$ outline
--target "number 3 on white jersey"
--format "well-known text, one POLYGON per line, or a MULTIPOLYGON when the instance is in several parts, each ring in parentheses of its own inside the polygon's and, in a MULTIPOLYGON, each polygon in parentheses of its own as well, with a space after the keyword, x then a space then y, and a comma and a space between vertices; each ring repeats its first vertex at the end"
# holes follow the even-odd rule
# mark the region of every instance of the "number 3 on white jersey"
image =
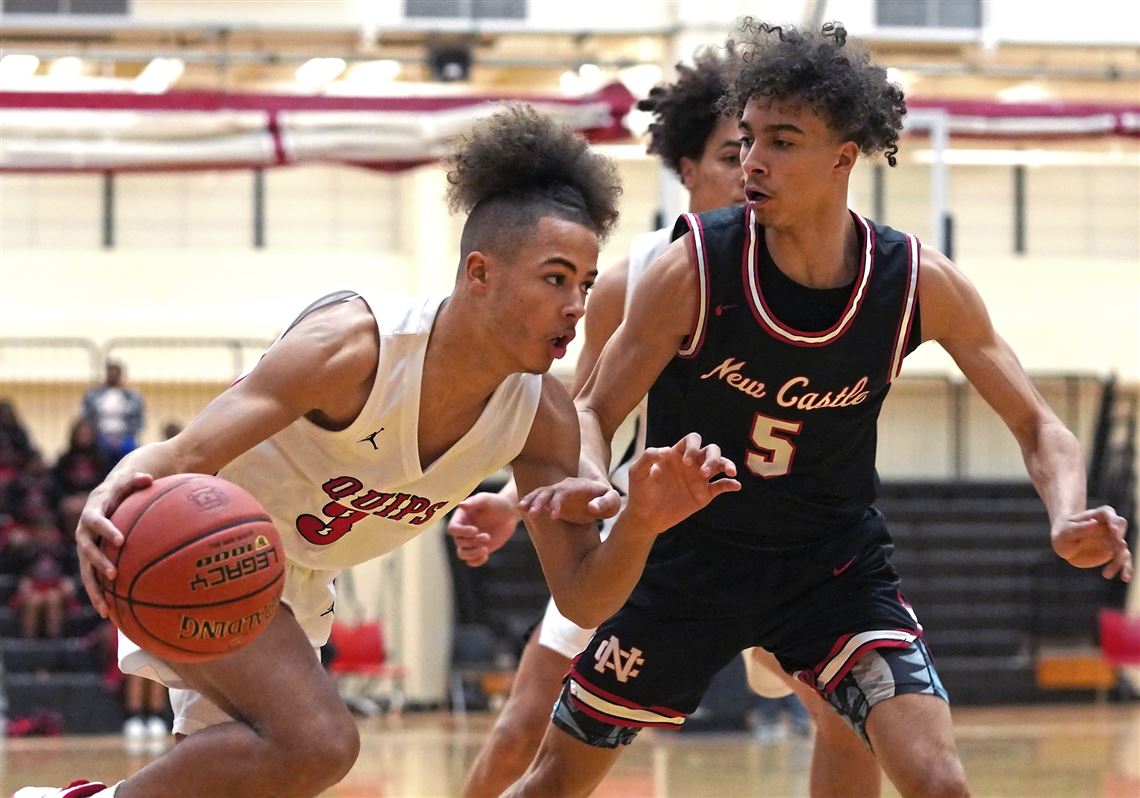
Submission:
POLYGON ((749 448, 744 462, 751 473, 766 479, 783 476, 790 472, 795 452, 795 445, 787 436, 798 434, 802 427, 802 422, 797 422, 775 419, 757 413, 752 426, 750 438, 756 450, 749 448))

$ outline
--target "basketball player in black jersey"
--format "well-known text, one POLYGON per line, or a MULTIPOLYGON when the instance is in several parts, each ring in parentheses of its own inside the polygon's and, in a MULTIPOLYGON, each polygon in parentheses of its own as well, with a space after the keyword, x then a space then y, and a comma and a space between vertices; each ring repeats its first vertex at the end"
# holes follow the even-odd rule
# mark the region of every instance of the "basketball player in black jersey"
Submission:
MULTIPOLYGON (((744 202, 743 174, 739 161, 739 133, 736 117, 719 106, 727 88, 732 53, 722 47, 705 49, 696 53, 692 65, 679 64, 676 81, 656 88, 637 107, 653 115, 647 150, 675 173, 689 193, 689 210, 698 213, 744 202)), ((523 773, 539 746, 572 659, 594 632, 576 627, 548 608, 539 626, 531 634, 521 656, 509 696, 470 772, 462 792, 464 798, 497 796, 523 773)), ((751 688, 763 696, 780 697, 794 691, 815 720, 810 786, 812 798, 872 798, 880 794, 881 775, 879 765, 860 740, 812 689, 784 673, 771 655, 759 648, 744 652, 751 688)), ((586 381, 602 349, 625 315, 627 295, 653 256, 669 245, 669 229, 636 238, 628 256, 602 272, 589 295, 582 348, 575 365, 574 392, 586 381)), ((517 491, 512 481, 499 493, 479 493, 461 504, 450 520, 448 531, 456 541, 458 557, 473 566, 484 565, 490 554, 513 535, 520 520, 517 491)), ((624 466, 637 454, 637 434, 623 458, 624 466)))
MULTIPOLYGON (((861 50, 847 44, 844 27, 829 23, 819 35, 746 20, 741 24, 743 58, 727 100, 739 115, 747 205, 681 218, 672 243, 637 286, 626 319, 608 343, 578 400, 584 459, 603 479, 616 424, 649 393, 649 445, 693 429, 739 465, 740 493, 724 495, 656 539, 639 585, 623 608, 601 626, 573 666, 536 759, 508 795, 584 795, 592 791, 642 726, 677 727, 695 709, 711 678, 741 648, 759 645, 775 654, 783 668, 816 689, 861 734, 903 796, 961 796, 969 793, 954 742, 948 700, 890 561, 891 540, 874 503, 876 418, 903 357, 924 341, 936 340, 1008 426, 1022 448, 1028 473, 1049 512, 1053 550, 1076 567, 1101 567, 1105 578, 1132 575, 1123 519, 1110 507, 1086 508, 1084 470, 1077 441, 1038 395, 1008 345, 998 336, 974 287, 944 256, 905 234, 866 220, 846 208, 848 177, 859 155, 885 151, 893 166, 905 103, 901 92, 861 50)), ((533 514, 584 500, 581 479, 532 493, 522 503, 533 514)))

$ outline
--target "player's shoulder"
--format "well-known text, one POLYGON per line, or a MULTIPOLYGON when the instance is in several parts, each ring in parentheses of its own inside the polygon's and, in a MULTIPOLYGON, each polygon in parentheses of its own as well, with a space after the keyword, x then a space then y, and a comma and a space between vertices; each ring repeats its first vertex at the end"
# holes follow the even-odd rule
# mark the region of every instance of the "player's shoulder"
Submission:
POLYGON ((919 292, 929 295, 933 291, 939 291, 951 288, 956 284, 966 280, 965 276, 945 254, 934 248, 923 247, 920 252, 919 259, 919 292))
POLYGON ((576 412, 568 390, 563 381, 551 373, 547 372, 541 375, 541 390, 538 409, 535 421, 536 426, 540 420, 539 415, 545 415, 548 420, 556 420, 562 418, 576 418, 576 412))
POLYGON ((560 379, 547 372, 541 376, 541 392, 529 434, 520 456, 541 456, 551 454, 567 445, 579 446, 577 412, 567 389, 560 379))
POLYGON ((917 237, 912 234, 862 215, 854 211, 850 211, 850 214, 857 223, 872 231, 876 244, 892 243, 897 242, 917 241, 917 237))
POLYGON ((725 245, 732 246, 742 241, 748 220, 746 207, 742 205, 730 205, 701 213, 682 213, 673 227, 673 241, 677 242, 686 236, 698 236, 693 240, 702 247, 725 245))
POLYGON ((274 349, 284 350, 318 373, 328 376, 330 372, 340 372, 349 377, 355 373, 368 374, 375 368, 379 353, 380 343, 376 319, 370 306, 358 295, 353 294, 309 309, 294 323, 274 349))
POLYGON ((704 229, 709 230, 724 228, 736 228, 744 223, 746 208, 742 205, 732 205, 700 213, 696 215, 704 229))

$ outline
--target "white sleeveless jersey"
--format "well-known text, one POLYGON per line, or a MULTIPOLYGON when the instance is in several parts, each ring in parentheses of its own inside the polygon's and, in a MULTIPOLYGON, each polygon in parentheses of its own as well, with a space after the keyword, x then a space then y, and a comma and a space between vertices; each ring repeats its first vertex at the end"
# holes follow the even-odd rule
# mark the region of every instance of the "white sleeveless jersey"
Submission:
MULTIPOLYGON (((628 257, 628 269, 623 316, 627 315, 636 284, 642 277, 656 258, 662 254, 671 242, 672 227, 666 227, 652 232, 639 234, 632 241, 628 257)), ((628 472, 630 464, 645 449, 646 433, 647 396, 639 404, 630 415, 634 424, 632 440, 622 455, 615 459, 611 474, 611 481, 617 489, 623 493, 628 493, 628 472)))
MULTIPOLYGON (((539 404, 542 375, 513 374, 499 385, 473 427, 454 445, 422 471, 418 446, 419 406, 422 371, 430 330, 445 297, 414 301, 375 301, 363 296, 375 316, 381 342, 376 381, 359 417, 344 431, 326 431, 303 417, 225 466, 218 475, 245 488, 264 505, 282 535, 288 562, 315 570, 335 570, 361 563, 393 550, 438 521, 488 476, 510 463, 523 448, 539 404)), ((317 307, 358 297, 354 292, 340 292, 316 301, 297 320, 317 307)))

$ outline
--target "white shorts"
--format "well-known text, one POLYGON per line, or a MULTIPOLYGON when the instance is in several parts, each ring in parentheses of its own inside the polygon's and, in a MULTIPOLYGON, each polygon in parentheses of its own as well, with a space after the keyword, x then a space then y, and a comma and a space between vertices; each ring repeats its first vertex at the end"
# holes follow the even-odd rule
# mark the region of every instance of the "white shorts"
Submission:
POLYGON ((567 619, 559 612, 552 597, 548 602, 546 610, 541 623, 538 642, 541 645, 571 659, 583 650, 595 631, 594 629, 583 629, 567 619))
MULTIPOLYGON (((170 700, 174 715, 173 733, 187 735, 207 727, 233 720, 228 714, 198 693, 187 688, 185 683, 165 661, 141 649, 120 631, 118 635, 118 665, 123 674, 133 674, 159 682, 170 688, 170 700)), ((319 657, 319 648, 326 643, 330 634, 334 615, 332 609, 335 598, 334 580, 339 571, 316 571, 286 564, 284 589, 281 602, 289 607, 319 657)))

